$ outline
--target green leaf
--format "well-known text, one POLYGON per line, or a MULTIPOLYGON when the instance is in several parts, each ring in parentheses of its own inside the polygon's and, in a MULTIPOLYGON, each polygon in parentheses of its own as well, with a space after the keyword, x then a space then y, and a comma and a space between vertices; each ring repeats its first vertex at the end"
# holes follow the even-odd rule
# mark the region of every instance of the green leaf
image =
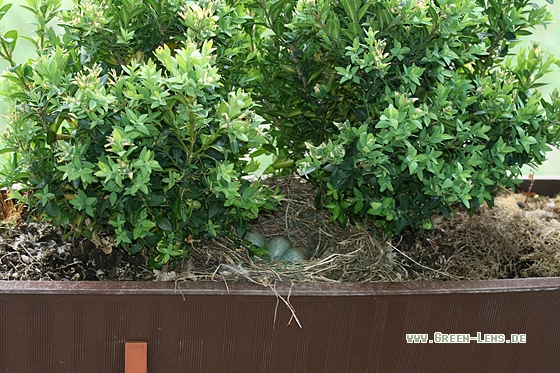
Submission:
POLYGON ((277 21, 273 24, 273 28, 272 28, 275 34, 280 37, 283 35, 285 28, 284 23, 281 21, 277 21))
POLYGON ((325 27, 325 32, 331 37, 336 40, 338 39, 340 35, 341 29, 339 21, 335 18, 336 19, 330 19, 326 22, 325 27))
POLYGON ((452 180, 448 178, 449 179, 446 179, 442 185, 443 190, 444 189, 447 189, 454 185, 453 181, 452 180))
POLYGON ((415 161, 411 161, 408 163, 409 173, 412 174, 416 171, 416 170, 418 166, 418 163, 415 161))
POLYGON ((143 245, 139 242, 138 242, 133 245, 132 245, 128 251, 131 255, 135 255, 141 252, 143 248, 143 245))
POLYGON ((277 149, 276 147, 270 144, 263 144, 262 147, 262 149, 266 150, 266 151, 275 155, 278 156, 277 149))
POLYGON ((366 1, 366 2, 360 9, 358 13, 358 21, 361 21, 363 17, 364 17, 368 10, 369 9, 370 3, 366 1))
POLYGON ((141 228, 143 227, 135 227, 133 231, 133 239, 135 240, 143 236, 144 232, 145 231, 141 228))
POLYGON ((173 227, 169 220, 164 217, 158 217, 156 220, 157 226, 161 229, 165 231, 172 231, 173 227))
POLYGON ((80 231, 80 235, 85 238, 88 239, 92 239, 93 235, 93 232, 89 229, 85 228, 80 231))
POLYGON ((110 195, 110 197, 109 197, 111 205, 114 206, 116 202, 118 197, 116 192, 113 191, 110 195))
POLYGON ((362 210, 364 205, 363 200, 359 200, 355 203, 354 208, 354 214, 357 214, 362 210))
POLYGON ((269 14, 272 21, 275 22, 277 21, 282 10, 287 0, 277 0, 271 4, 269 10, 269 14))
POLYGON ((60 212, 60 210, 57 204, 53 201, 48 201, 45 207, 45 211, 48 215, 52 217, 56 217, 59 216, 60 212))
POLYGON ((164 197, 160 195, 153 195, 148 199, 147 204, 150 207, 155 207, 164 205, 166 201, 164 197))
POLYGON ((5 16, 8 11, 12 6, 14 4, 6 4, 0 8, 0 20, 5 16))
POLYGON ((4 43, 9 47, 10 51, 14 51, 17 42, 18 34, 17 30, 11 30, 7 32, 1 37, 1 38, 4 43))
POLYGON ((294 164, 294 160, 285 157, 281 157, 277 159, 276 159, 272 165, 275 169, 279 169, 288 168, 292 167, 294 164))
POLYGON ((357 7, 354 7, 355 3, 355 1, 351 0, 341 0, 342 3, 345 11, 348 16, 351 20, 351 21, 358 22, 359 20, 358 15, 358 11, 357 7))

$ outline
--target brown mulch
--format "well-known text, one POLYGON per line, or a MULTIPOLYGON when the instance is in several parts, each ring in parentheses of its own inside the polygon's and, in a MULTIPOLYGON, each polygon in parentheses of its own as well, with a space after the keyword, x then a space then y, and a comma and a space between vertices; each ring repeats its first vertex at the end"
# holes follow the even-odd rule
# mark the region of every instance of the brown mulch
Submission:
POLYGON ((64 232, 59 228, 21 218, 23 212, 21 207, 1 205, 5 219, 0 231, 0 280, 70 280, 249 281, 267 285, 280 281, 320 281, 343 282, 400 281, 418 281, 514 278, 560 276, 560 199, 537 196, 528 197, 506 191, 496 199, 496 206, 492 209, 485 207, 471 217, 460 211, 453 219, 436 218, 434 229, 420 236, 409 233, 387 239, 378 231, 359 225, 342 228, 339 224, 330 222, 328 212, 315 209, 314 204, 316 189, 298 177, 271 180, 271 187, 278 187, 285 196, 281 208, 273 213, 264 213, 250 225, 269 239, 276 235, 286 235, 293 244, 310 248, 311 260, 298 262, 268 261, 256 256, 237 239, 223 238, 192 243, 190 259, 166 267, 161 271, 147 271, 143 256, 130 256, 113 245, 110 237, 95 237, 91 240, 73 242, 64 238, 64 232))

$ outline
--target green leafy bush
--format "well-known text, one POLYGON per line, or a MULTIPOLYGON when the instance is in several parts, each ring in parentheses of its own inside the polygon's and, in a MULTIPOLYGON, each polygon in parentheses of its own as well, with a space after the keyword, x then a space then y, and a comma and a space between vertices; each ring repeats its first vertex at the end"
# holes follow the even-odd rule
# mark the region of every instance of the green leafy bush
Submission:
MULTIPOLYGON (((278 198, 258 183, 250 183, 244 177, 258 169, 258 163, 249 155, 268 141, 261 129, 262 119, 253 113, 251 96, 221 76, 218 60, 224 62, 228 56, 219 36, 228 32, 232 46, 243 37, 238 26, 247 19, 222 2, 209 2, 204 9, 195 2, 171 1, 76 1, 70 11, 60 11, 59 0, 28 0, 27 8, 35 14, 37 21, 36 37, 31 40, 37 52, 36 58, 20 64, 12 60, 12 52, 18 40, 16 31, 5 32, 0 40, 0 55, 12 65, 5 74, 1 89, 11 108, 3 152, 12 154, 12 162, 4 168, 6 186, 19 182, 23 189, 12 192, 27 201, 36 214, 89 238, 98 230, 109 230, 115 235, 116 243, 133 254, 146 250, 152 266, 157 267, 172 259, 187 256, 191 240, 206 235, 215 236, 229 231, 231 223, 242 233, 247 220, 255 218, 260 209, 272 209, 278 198), (63 31, 59 36, 49 24, 59 16, 63 31)), ((0 8, 0 17, 9 9, 8 5, 0 8)))
MULTIPOLYGON (((255 217, 261 209, 272 209, 278 198, 257 183, 250 183, 244 177, 257 169, 256 155, 273 152, 276 160, 269 170, 300 171, 321 186, 316 199, 341 223, 366 218, 390 234, 409 228, 429 227, 432 214, 450 214, 457 205, 474 210, 484 203, 491 203, 499 186, 513 186, 522 165, 542 163, 549 144, 558 142, 559 93, 544 99, 537 89, 543 76, 559 61, 544 55, 537 46, 511 54, 512 48, 537 25, 546 24, 552 18, 545 8, 528 1, 446 0, 435 1, 315 0, 219 0, 75 1, 72 10, 61 12, 59 0, 27 0, 27 7, 37 16, 36 38, 29 39, 37 51, 37 57, 19 65, 11 56, 19 37, 15 31, 4 32, 0 40, 0 55, 11 64, 0 88, 11 106, 9 128, 1 152, 11 158, 2 171, 7 187, 19 182, 24 189, 12 192, 28 202, 38 214, 89 238, 98 229, 113 231, 117 242, 133 254, 146 249, 154 267, 189 252, 185 243, 209 233, 212 237, 227 231, 232 223, 242 233, 247 220, 255 217), (58 36, 50 25, 59 17, 63 32, 58 36)), ((0 6, 0 18, 11 6, 0 6)))
POLYGON ((541 97, 538 81, 559 61, 543 54, 536 45, 512 54, 512 47, 534 27, 549 22, 552 16, 544 7, 528 1, 444 0, 434 1, 394 0, 322 0, 293 2, 281 0, 265 4, 259 13, 272 34, 264 51, 261 80, 254 90, 264 117, 271 122, 279 153, 297 160, 300 169, 323 188, 317 199, 341 222, 366 217, 389 233, 397 233, 408 227, 431 227, 430 218, 435 213, 450 214, 455 206, 460 205, 473 211, 486 202, 492 205, 494 193, 500 185, 513 186, 523 164, 541 164, 551 143, 556 143, 560 102, 556 90, 549 99, 541 97))

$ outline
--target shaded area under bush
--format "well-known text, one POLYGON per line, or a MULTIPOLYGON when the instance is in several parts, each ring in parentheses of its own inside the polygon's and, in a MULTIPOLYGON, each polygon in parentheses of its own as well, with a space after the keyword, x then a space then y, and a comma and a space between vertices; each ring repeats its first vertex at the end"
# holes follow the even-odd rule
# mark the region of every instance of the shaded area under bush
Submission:
POLYGON ((300 178, 282 178, 268 182, 274 187, 278 186, 286 198, 278 211, 261 216, 251 225, 269 238, 276 235, 287 235, 294 244, 310 248, 312 260, 292 263, 280 261, 272 262, 251 255, 249 250, 228 238, 215 239, 192 243, 190 259, 166 267, 154 273, 146 269, 143 255, 130 256, 122 250, 114 247, 114 241, 108 237, 97 237, 92 241, 63 241, 63 231, 50 225, 31 222, 3 228, 0 237, 0 277, 6 280, 170 280, 251 281, 267 285, 280 281, 341 281, 346 282, 493 279, 560 276, 560 229, 558 200, 540 196, 528 197, 508 192, 497 198, 495 209, 484 208, 469 219, 467 212, 460 212, 452 219, 436 219, 435 229, 420 236, 409 233, 383 240, 380 232, 357 226, 350 226, 344 229, 338 224, 329 222, 330 213, 315 209, 313 203, 317 190, 300 178), (516 202, 525 202, 525 208, 521 209, 516 202))

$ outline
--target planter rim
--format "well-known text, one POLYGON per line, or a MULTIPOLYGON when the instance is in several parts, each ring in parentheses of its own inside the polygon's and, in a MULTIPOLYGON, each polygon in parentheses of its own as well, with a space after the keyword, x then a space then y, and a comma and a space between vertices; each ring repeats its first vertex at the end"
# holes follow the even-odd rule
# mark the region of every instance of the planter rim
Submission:
POLYGON ((267 286, 251 283, 227 282, 197 282, 187 281, 179 282, 85 281, 0 281, 0 294, 20 294, 47 295, 64 294, 87 295, 125 295, 152 296, 156 295, 167 296, 219 295, 242 296, 271 296, 275 292, 282 296, 301 296, 312 297, 339 296, 354 297, 400 295, 428 295, 451 294, 480 293, 512 293, 543 291, 555 291, 560 290, 560 277, 542 278, 462 281, 420 282, 339 283, 280 283, 275 285, 267 286))
MULTIPOLYGON (((535 180, 560 180, 560 175, 534 175, 531 177, 535 180)), ((522 175, 524 176, 519 177, 520 180, 530 180, 528 175, 522 175)))

